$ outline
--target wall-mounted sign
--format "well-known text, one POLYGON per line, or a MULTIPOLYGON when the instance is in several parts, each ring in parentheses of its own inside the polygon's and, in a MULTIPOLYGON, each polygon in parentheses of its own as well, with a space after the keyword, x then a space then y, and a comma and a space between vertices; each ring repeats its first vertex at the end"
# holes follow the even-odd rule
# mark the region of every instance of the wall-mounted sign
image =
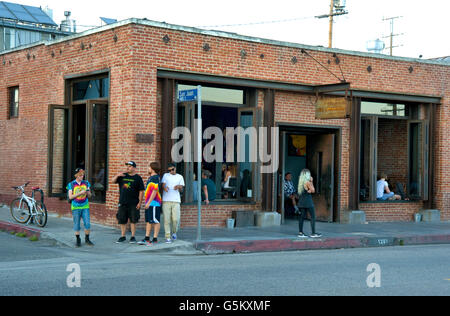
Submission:
POLYGON ((316 119, 342 119, 349 118, 351 113, 351 99, 344 97, 324 96, 320 96, 316 103, 316 116, 315 114, 316 119))
POLYGON ((136 134, 136 141, 137 143, 152 144, 154 142, 154 138, 155 138, 154 134, 136 134))

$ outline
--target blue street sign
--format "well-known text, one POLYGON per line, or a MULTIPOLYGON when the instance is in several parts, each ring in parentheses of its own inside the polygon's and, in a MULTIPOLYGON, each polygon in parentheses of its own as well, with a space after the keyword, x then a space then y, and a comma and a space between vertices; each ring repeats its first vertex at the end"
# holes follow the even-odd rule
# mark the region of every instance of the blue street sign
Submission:
POLYGON ((197 100, 198 95, 198 91, 197 89, 193 89, 191 90, 187 90, 179 91, 179 97, 178 95, 179 102, 186 102, 193 101, 197 100))

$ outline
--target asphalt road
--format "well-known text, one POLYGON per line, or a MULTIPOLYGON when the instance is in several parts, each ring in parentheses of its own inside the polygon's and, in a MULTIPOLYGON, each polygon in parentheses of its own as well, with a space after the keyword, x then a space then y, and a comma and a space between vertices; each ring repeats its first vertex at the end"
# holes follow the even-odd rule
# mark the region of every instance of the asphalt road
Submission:
POLYGON ((59 247, 41 242, 33 242, 4 233, 0 233, 0 295, 115 295, 138 296, 144 295, 157 296, 252 296, 323 295, 419 295, 450 296, 450 245, 438 245, 335 250, 266 253, 205 256, 181 256, 150 253, 124 254, 98 254, 59 247))

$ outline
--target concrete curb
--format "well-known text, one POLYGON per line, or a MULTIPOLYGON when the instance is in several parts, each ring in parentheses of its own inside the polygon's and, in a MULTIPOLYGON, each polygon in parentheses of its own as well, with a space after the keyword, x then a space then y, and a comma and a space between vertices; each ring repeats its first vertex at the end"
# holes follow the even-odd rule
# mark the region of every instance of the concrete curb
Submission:
POLYGON ((297 239, 257 240, 223 241, 199 241, 194 243, 194 248, 208 255, 219 254, 246 253, 261 252, 293 251, 304 250, 327 249, 363 248, 374 247, 402 246, 411 245, 440 244, 450 244, 450 234, 448 235, 434 235, 412 236, 386 237, 353 237, 333 238, 307 239, 303 240, 297 239))
POLYGON ((40 240, 42 231, 38 229, 18 224, 8 222, 0 221, 0 230, 3 230, 9 232, 20 233, 24 233, 27 237, 31 237, 36 236, 40 240))

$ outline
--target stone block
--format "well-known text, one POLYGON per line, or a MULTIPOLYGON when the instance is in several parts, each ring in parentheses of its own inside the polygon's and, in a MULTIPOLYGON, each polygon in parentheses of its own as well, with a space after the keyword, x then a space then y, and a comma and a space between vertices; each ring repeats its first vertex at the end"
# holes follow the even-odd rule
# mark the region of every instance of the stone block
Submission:
POLYGON ((261 227, 280 226, 281 224, 281 216, 279 213, 275 212, 256 212, 255 215, 255 222, 256 226, 261 227))
POLYGON ((423 210, 419 212, 422 216, 422 221, 425 222, 440 222, 441 220, 440 211, 438 210, 423 210))
POLYGON ((364 211, 356 210, 355 211, 351 211, 349 212, 349 216, 348 223, 351 224, 365 224, 366 222, 366 215, 364 211))
POLYGON ((232 211, 232 217, 235 221, 235 227, 242 227, 255 226, 255 220, 254 211, 244 210, 238 210, 236 211, 232 211))

